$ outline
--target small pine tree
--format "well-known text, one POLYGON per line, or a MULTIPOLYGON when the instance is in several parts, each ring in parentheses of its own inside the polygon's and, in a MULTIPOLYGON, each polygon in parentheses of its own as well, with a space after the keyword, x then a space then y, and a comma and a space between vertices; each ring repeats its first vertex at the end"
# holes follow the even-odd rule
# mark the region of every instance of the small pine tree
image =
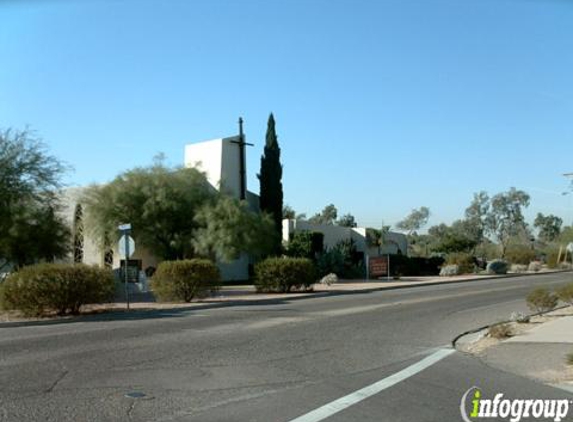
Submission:
POLYGON ((273 251, 276 255, 281 252, 282 227, 283 197, 282 174, 282 166, 280 160, 280 150, 275 129, 275 121, 272 112, 269 117, 264 150, 264 154, 261 158, 261 168, 258 176, 260 183, 260 205, 261 211, 269 213, 272 217, 275 224, 276 236, 273 251))

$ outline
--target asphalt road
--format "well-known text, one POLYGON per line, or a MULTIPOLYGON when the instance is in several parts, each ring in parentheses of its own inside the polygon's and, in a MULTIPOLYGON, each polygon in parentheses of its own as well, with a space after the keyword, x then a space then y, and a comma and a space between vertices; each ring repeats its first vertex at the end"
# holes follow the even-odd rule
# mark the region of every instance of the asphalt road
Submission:
POLYGON ((357 421, 460 421, 460 400, 465 391, 476 385, 489 397, 499 392, 514 398, 573 398, 570 394, 487 366, 477 359, 455 352, 417 373, 409 373, 425 358, 450 347, 452 339, 461 332, 507 318, 514 311, 526 311, 524 297, 534 285, 556 286, 572 279, 572 274, 534 276, 316 298, 255 305, 113 316, 105 318, 85 318, 73 322, 20 327, 0 328, 0 421, 253 421, 308 422, 312 411, 375 383, 390 386, 334 414, 324 413, 328 422, 357 421), (130 391, 146 394, 138 399, 125 397, 130 391), (399 373, 406 378, 392 385, 393 375, 399 373))

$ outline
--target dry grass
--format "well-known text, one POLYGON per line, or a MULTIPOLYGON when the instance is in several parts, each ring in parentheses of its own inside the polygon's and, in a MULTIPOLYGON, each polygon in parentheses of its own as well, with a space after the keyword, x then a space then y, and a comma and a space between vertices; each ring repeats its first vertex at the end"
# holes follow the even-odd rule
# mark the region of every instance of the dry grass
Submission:
POLYGON ((500 340, 508 338, 513 336, 514 334, 512 327, 508 324, 499 324, 489 328, 488 335, 493 338, 500 340))

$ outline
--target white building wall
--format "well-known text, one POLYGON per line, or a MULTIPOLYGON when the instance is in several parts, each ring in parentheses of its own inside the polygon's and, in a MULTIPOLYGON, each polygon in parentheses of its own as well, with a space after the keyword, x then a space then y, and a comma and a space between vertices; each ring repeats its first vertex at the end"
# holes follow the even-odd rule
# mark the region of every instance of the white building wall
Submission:
POLYGON ((222 161, 223 139, 215 139, 213 140, 192 144, 190 144, 185 146, 184 160, 184 165, 189 168, 193 167, 205 173, 210 184, 219 190, 222 173, 222 161))
MULTIPOLYGON (((221 190, 229 195, 240 199, 241 189, 240 162, 240 148, 238 144, 234 143, 239 141, 239 137, 224 138, 222 141, 221 190)), ((244 167, 246 172, 246 163, 244 159, 243 160, 244 167)))
MULTIPOLYGON (((81 187, 73 187, 62 191, 62 202, 63 207, 61 211, 62 216, 68 225, 72 234, 71 245, 73 248, 73 229, 76 205, 81 202, 85 189, 81 187)), ((103 265, 103 254, 97 244, 89 234, 89 231, 85 223, 85 217, 86 211, 84 206, 83 210, 84 220, 84 238, 83 259, 83 263, 90 265, 103 265)), ((66 261, 73 262, 73 249, 72 252, 66 261)))
MULTIPOLYGON (((240 172, 240 146, 234 142, 239 142, 239 137, 235 136, 196 143, 185 146, 185 166, 197 168, 205 173, 210 184, 217 189, 235 198, 240 198, 241 189, 240 172)), ((222 262, 216 262, 224 281, 238 280, 247 280, 249 276, 249 257, 244 255, 237 260, 228 263, 222 262)), ((258 196, 247 190, 246 198, 252 211, 258 211, 258 196)), ((244 163, 246 172, 246 160, 244 163)))
MULTIPOLYGON (((235 136, 191 144, 185 146, 185 158, 184 162, 186 167, 194 167, 206 173, 208 181, 217 189, 239 199, 241 186, 240 177, 240 148, 238 144, 234 143, 239 141, 239 137, 235 136)), ((244 159, 245 168, 246 170, 246 160, 244 159)))
MULTIPOLYGON (((285 219, 283 222, 283 241, 288 243, 293 233, 302 231, 321 232, 324 236, 324 247, 328 249, 345 240, 354 240, 357 252, 365 252, 372 256, 378 255, 378 247, 368 247, 366 236, 366 228, 351 228, 332 225, 315 224, 307 221, 285 219)), ((407 254, 408 244, 406 236, 400 233, 393 232, 389 232, 386 238, 386 242, 380 249, 380 254, 395 254, 399 251, 404 254, 407 254)))

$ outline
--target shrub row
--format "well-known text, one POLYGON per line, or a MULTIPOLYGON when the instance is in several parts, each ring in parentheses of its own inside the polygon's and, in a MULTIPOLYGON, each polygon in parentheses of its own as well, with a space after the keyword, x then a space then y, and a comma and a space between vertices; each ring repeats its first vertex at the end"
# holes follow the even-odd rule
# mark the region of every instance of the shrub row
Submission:
POLYGON ((440 269, 445 261, 443 257, 432 257, 428 258, 418 257, 409 257, 402 254, 390 255, 390 273, 394 276, 436 276, 440 274, 440 269))
POLYGON ((81 306, 86 304, 107 302, 113 298, 115 287, 113 275, 110 270, 81 264, 38 264, 25 267, 16 272, 9 275, 1 284, 0 293, 2 305, 5 309, 13 309, 18 310, 28 316, 41 316, 51 312, 56 312, 60 315, 79 313, 81 306))
POLYGON ((219 271, 215 264, 209 260, 205 259, 189 259, 191 260, 169 261, 164 261, 159 264, 151 282, 151 287, 157 298, 161 301, 183 301, 188 302, 197 297, 199 298, 204 297, 217 290, 220 285, 220 276, 219 271))
POLYGON ((317 276, 316 270, 312 261, 307 258, 269 258, 255 265, 255 286, 258 292, 289 292, 293 290, 307 290, 315 283, 317 276))

